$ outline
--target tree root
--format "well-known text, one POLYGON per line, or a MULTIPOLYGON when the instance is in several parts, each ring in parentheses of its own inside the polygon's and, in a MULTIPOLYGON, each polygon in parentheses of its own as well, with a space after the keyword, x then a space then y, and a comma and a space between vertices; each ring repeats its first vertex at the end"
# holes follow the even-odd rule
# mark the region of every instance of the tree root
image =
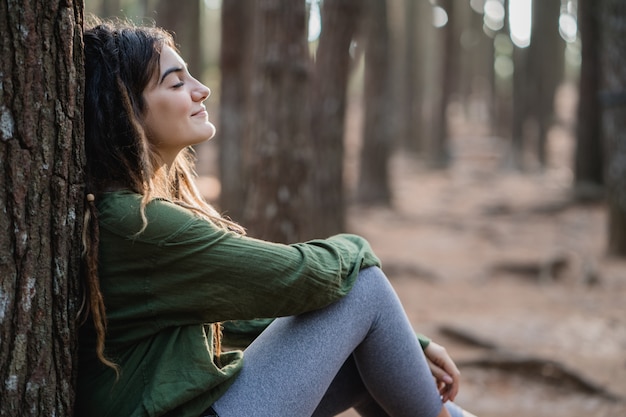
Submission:
POLYGON ((492 354, 485 357, 457 362, 458 367, 473 367, 497 369, 508 372, 512 372, 525 378, 532 379, 570 390, 599 396, 612 401, 626 401, 620 396, 611 392, 605 387, 596 383, 580 373, 572 369, 557 361, 538 357, 513 355, 509 353, 505 354, 492 354))
POLYGON ((626 401, 623 397, 611 392, 605 387, 591 380, 584 375, 568 367, 560 362, 549 359, 531 356, 520 355, 503 349, 496 344, 470 331, 444 325, 439 327, 439 331, 446 336, 468 345, 489 350, 488 355, 479 358, 457 361, 457 367, 473 367, 495 369, 513 373, 522 377, 539 381, 571 390, 599 396, 612 401, 626 401))

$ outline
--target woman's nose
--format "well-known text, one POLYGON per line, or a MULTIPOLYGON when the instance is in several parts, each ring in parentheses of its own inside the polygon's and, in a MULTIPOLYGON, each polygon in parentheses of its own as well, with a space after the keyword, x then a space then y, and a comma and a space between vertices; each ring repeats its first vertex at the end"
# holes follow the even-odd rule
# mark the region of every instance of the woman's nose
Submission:
POLYGON ((198 85, 196 89, 194 89, 193 93, 194 95, 194 99, 198 101, 203 101, 207 99, 210 95, 211 94, 211 90, 206 86, 199 82, 198 81, 198 85))

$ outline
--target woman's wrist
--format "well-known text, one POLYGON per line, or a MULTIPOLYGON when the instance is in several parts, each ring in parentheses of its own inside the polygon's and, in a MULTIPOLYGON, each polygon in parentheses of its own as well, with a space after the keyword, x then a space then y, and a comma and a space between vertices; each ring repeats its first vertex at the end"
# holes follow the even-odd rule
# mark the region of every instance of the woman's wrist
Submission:
POLYGON ((430 345, 431 339, 424 335, 420 333, 416 333, 418 340, 423 351, 424 350, 430 345))

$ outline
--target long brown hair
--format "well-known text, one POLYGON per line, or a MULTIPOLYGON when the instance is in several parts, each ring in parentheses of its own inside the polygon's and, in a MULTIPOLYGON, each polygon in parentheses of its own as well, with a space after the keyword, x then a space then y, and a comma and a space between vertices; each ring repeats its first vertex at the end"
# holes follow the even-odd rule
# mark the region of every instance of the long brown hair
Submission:
MULTIPOLYGON (((85 170, 87 203, 83 236, 84 253, 83 266, 84 307, 79 315, 84 322, 91 315, 97 336, 96 353, 101 362, 118 372, 118 366, 106 356, 104 351, 106 327, 105 301, 101 292, 98 274, 98 255, 99 235, 96 202, 103 192, 114 189, 128 189, 142 195, 141 212, 143 227, 138 233, 142 232, 147 225, 145 206, 156 197, 168 199, 190 210, 221 227, 244 234, 243 228, 223 217, 204 199, 193 181, 195 176, 193 152, 190 148, 182 150, 170 168, 165 169, 156 150, 148 140, 142 125, 142 121, 146 108, 143 92, 155 72, 159 71, 160 52, 165 45, 176 48, 171 34, 159 27, 137 26, 125 21, 100 21, 94 18, 91 26, 84 31, 85 54, 85 136, 86 165, 85 170)), ((214 326, 214 345, 216 356, 219 357, 221 346, 220 326, 218 322, 214 326)))

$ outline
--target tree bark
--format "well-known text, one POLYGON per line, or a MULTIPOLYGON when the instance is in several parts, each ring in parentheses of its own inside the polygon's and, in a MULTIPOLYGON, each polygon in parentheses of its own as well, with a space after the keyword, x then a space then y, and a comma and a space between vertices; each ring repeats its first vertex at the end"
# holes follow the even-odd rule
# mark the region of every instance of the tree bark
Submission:
POLYGON ((428 48, 431 41, 434 37, 434 28, 431 22, 432 18, 431 5, 426 2, 417 2, 413 0, 404 0, 404 6, 405 28, 404 69, 399 90, 401 99, 399 123, 402 142, 405 148, 417 154, 421 153, 425 150, 431 123, 430 118, 425 116, 425 105, 427 90, 426 82, 427 74, 432 73, 432 66, 428 48))
POLYGON ((0 63, 0 208, 4 212, 0 218, 0 353, 0 416, 69 416, 73 415, 76 338, 76 317, 78 306, 78 282, 83 205, 82 167, 84 163, 83 142, 83 60, 82 37, 83 3, 79 1, 34 0, 27 2, 0 2, 0 27, 2 51, 0 63))
POLYGON ((440 4, 444 9, 448 16, 448 21, 445 27, 441 28, 443 32, 443 47, 439 70, 441 74, 440 83, 440 96, 438 99, 438 110, 435 116, 435 127, 433 136, 432 153, 432 163, 435 168, 445 168, 449 166, 450 160, 449 137, 447 111, 451 96, 455 82, 454 72, 456 69, 453 63, 458 50, 458 42, 455 36, 455 8, 459 6, 452 0, 441 0, 440 4))
MULTIPOLYGON (((493 98, 492 96, 493 110, 492 129, 496 136, 512 141, 513 110, 514 78, 514 74, 504 77, 495 70, 495 65, 498 60, 503 60, 510 59, 513 64, 515 59, 514 54, 509 54, 501 48, 498 48, 496 44, 497 36, 493 43, 493 49, 494 55, 491 61, 493 71, 491 75, 493 98)), ((502 36, 506 36, 507 42, 512 44, 508 37, 510 30, 509 23, 509 0, 504 0, 504 25, 500 32, 502 36)), ((504 164, 510 164, 512 159, 509 152, 508 159, 504 164)))
POLYGON ((512 103, 511 132, 511 148, 506 162, 508 167, 517 170, 522 170, 526 168, 525 159, 524 157, 527 137, 525 127, 530 113, 531 101, 531 93, 529 90, 530 81, 529 60, 529 52, 528 48, 520 48, 514 45, 514 52, 513 57, 514 65, 512 103))
POLYGON ((315 69, 311 87, 312 104, 311 109, 311 135, 315 156, 314 207, 312 220, 317 237, 324 237, 345 231, 345 215, 344 158, 345 154, 344 138, 348 79, 352 65, 350 53, 350 46, 358 26, 362 2, 358 0, 324 0, 322 11, 323 28, 316 55, 315 69))
POLYGON ((220 179, 221 183, 220 206, 225 213, 235 221, 239 221, 243 219, 246 184, 241 153, 247 112, 246 108, 249 98, 250 81, 252 74, 251 62, 252 48, 252 40, 254 17, 254 4, 256 0, 224 0, 222 4, 222 24, 220 56, 221 86, 218 137, 220 179))
POLYGON ((607 147, 606 183, 607 187, 607 197, 609 209, 609 240, 608 244, 609 252, 622 257, 626 257, 626 57, 623 53, 626 49, 626 4, 620 0, 601 0, 600 5, 602 27, 600 52, 602 73, 602 127, 607 147))
POLYGON ((531 65, 531 92, 532 96, 529 103, 532 117, 536 121, 537 129, 536 152, 538 163, 542 168, 547 164, 547 137, 549 129, 553 123, 554 113, 554 98, 559 85, 563 79, 564 71, 564 55, 565 43, 559 33, 559 23, 561 0, 533 0, 533 7, 531 43, 529 50, 531 65))
POLYGON ((364 105, 365 111, 364 124, 357 195, 359 202, 368 204, 391 205, 391 192, 388 166, 392 148, 391 125, 393 116, 390 111, 393 107, 390 102, 389 32, 387 22, 387 12, 385 0, 367 0, 366 5, 366 13, 364 26, 366 41, 364 87, 364 105))
POLYGON ((100 16, 106 18, 110 18, 120 16, 122 11, 121 0, 102 0, 100 6, 100 16))
POLYGON ((466 63, 463 70, 466 81, 461 84, 464 88, 463 92, 465 112, 470 119, 484 123, 491 129, 493 122, 494 105, 493 101, 494 93, 493 89, 494 69, 494 40, 483 32, 483 15, 469 8, 468 23, 461 36, 462 53, 466 63))
POLYGON ((201 79, 203 66, 200 31, 200 7, 201 3, 200 0, 186 0, 182 2, 177 2, 169 0, 159 0, 156 9, 156 23, 160 26, 170 31, 174 34, 176 43, 181 50, 181 54, 187 63, 190 73, 195 77, 201 79))
POLYGON ((284 0, 257 0, 254 27, 253 56, 254 73, 251 86, 251 107, 244 137, 243 151, 247 182, 247 188, 243 222, 252 235, 265 239, 280 242, 295 242, 309 237, 312 233, 308 228, 309 211, 312 206, 310 185, 312 161, 312 147, 310 141, 310 116, 309 103, 310 63, 307 36, 306 6, 304 1, 284 0))
POLYGON ((579 0, 578 10, 579 16, 578 20, 582 43, 582 59, 580 72, 579 91, 577 136, 575 160, 575 189, 582 194, 586 188, 601 188, 604 184, 604 164, 603 145, 601 131, 601 110, 598 98, 599 88, 599 79, 600 73, 598 44, 599 46, 600 18, 594 0, 579 0))

